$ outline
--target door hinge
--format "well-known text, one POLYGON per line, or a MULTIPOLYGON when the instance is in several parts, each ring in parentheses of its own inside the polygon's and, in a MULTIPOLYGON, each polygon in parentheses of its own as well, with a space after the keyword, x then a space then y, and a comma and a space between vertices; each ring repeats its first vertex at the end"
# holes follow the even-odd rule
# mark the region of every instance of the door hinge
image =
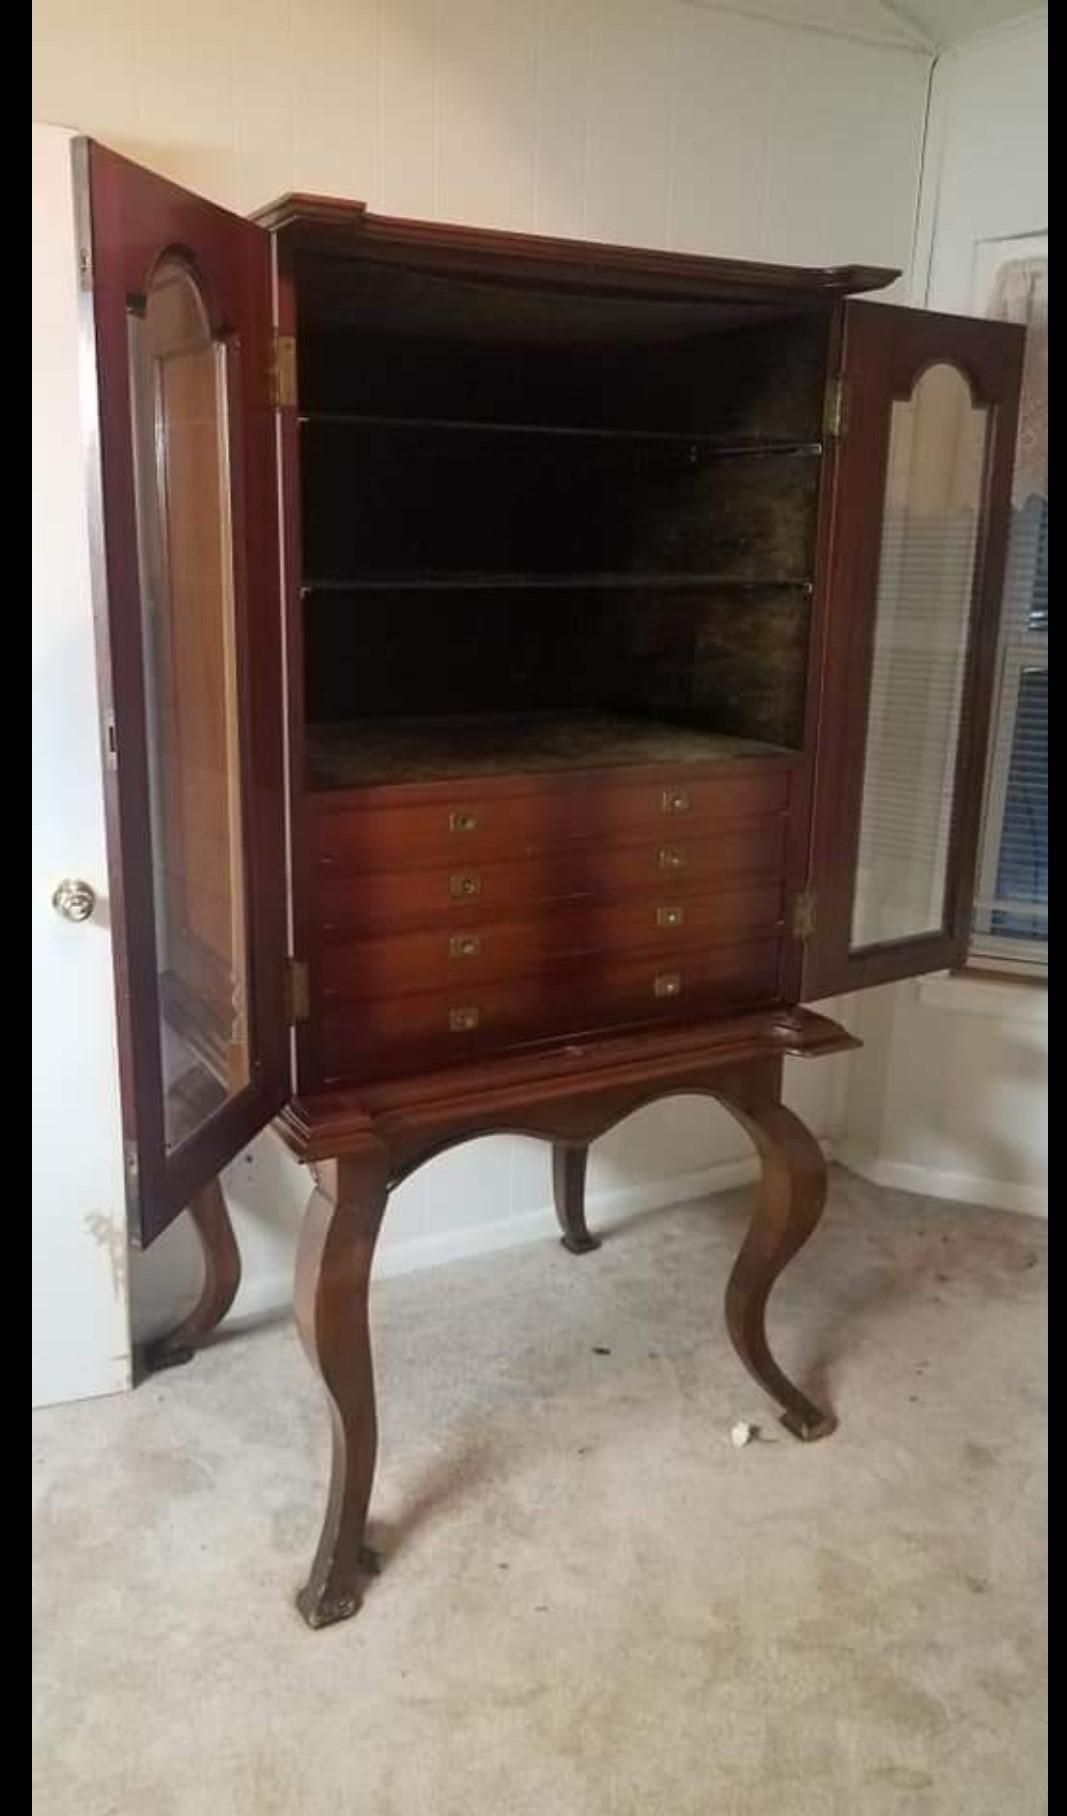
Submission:
POLYGON ((93 271, 92 252, 88 246, 81 246, 78 251, 78 283, 81 290, 87 292, 93 289, 93 271))
POLYGON ((141 1213, 140 1168, 138 1144, 132 1139, 124 1139, 123 1144, 123 1164, 125 1176, 126 1202, 130 1228, 130 1237, 133 1247, 138 1249, 142 1247, 142 1241, 140 1225, 141 1213))
POLYGON ((272 336, 268 373, 268 395, 270 406, 275 409, 294 408, 297 402, 297 366, 295 337, 275 332, 272 336))
POLYGON ((807 942, 813 937, 816 925, 817 899, 815 890, 808 888, 796 896, 793 903, 792 928, 794 938, 802 942, 807 942))
POLYGON ((109 708, 104 714, 104 737, 106 765, 108 769, 117 770, 118 766, 118 751, 115 712, 109 708))
POLYGON ((846 380, 840 376, 831 380, 827 388, 824 406, 823 433, 825 438, 840 440, 846 436, 848 425, 848 388, 846 380))
POLYGON ((291 957, 287 962, 286 979, 286 1009, 288 1022, 293 1025, 307 1021, 310 1016, 310 991, 308 963, 291 957))

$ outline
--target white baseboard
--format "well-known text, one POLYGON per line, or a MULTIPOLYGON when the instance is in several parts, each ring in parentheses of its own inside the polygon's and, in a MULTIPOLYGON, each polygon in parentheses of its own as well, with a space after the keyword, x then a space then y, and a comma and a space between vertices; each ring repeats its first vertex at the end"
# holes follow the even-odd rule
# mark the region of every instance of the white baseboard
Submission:
MULTIPOLYGON (((375 1258, 373 1276, 376 1281, 556 1237, 558 1230, 553 1206, 546 1205, 529 1212, 446 1229, 418 1237, 390 1239, 388 1215, 375 1258)), ((756 1181, 760 1169, 755 1154, 735 1160, 717 1163, 698 1170, 607 1191, 588 1191, 586 1203, 591 1226, 608 1226, 645 1211, 679 1204, 756 1181)), ((293 1287, 292 1267, 244 1276, 231 1321, 256 1321, 291 1307, 293 1287)), ((139 1341, 172 1327, 192 1306, 194 1295, 188 1292, 179 1299, 167 1296, 164 1284, 149 1296, 142 1294, 138 1300, 135 1335, 139 1341)))
MULTIPOLYGON (((525 1213, 390 1241, 388 1220, 373 1268, 376 1281, 556 1237, 557 1228, 553 1207, 546 1205, 525 1213)), ((1047 1217, 1047 1192, 1041 1188, 881 1159, 857 1143, 821 1140, 824 1153, 873 1183, 922 1195, 1047 1217)), ((610 1227, 643 1212, 691 1201, 755 1182, 759 1171, 757 1157, 753 1154, 681 1174, 588 1194, 587 1205, 591 1227, 610 1227)), ((292 1302, 292 1271, 288 1268, 245 1277, 234 1311, 235 1322, 252 1321, 288 1310, 292 1302)), ((139 1307, 139 1334, 167 1329, 189 1307, 160 1297, 139 1307)))
MULTIPOLYGON (((387 1232, 375 1258, 374 1278, 388 1278, 453 1261, 518 1246, 559 1234, 553 1207, 545 1206, 519 1216, 506 1217, 389 1244, 387 1232)), ((585 1202, 590 1226, 609 1225, 646 1211, 682 1203, 747 1184, 758 1178, 759 1164, 754 1155, 714 1164, 696 1171, 605 1191, 589 1191, 585 1202)))
POLYGON ((887 1160, 846 1139, 834 1142, 834 1155, 845 1167, 876 1184, 921 1195, 1047 1218, 1048 1212, 1047 1188, 990 1178, 985 1176, 887 1160))
MULTIPOLYGON (((530 1212, 389 1242, 388 1221, 375 1258, 373 1277, 376 1281, 556 1237, 559 1232, 553 1208, 548 1204, 530 1212)), ((760 1170, 754 1155, 665 1178, 587 1195, 587 1211, 592 1228, 610 1226, 645 1211, 679 1204, 754 1182, 760 1170)), ((292 1274, 289 1270, 245 1278, 234 1308, 234 1322, 254 1321, 288 1309, 292 1302, 292 1274)), ((167 1328, 187 1308, 159 1302, 140 1306, 139 1330, 155 1332, 167 1328)))

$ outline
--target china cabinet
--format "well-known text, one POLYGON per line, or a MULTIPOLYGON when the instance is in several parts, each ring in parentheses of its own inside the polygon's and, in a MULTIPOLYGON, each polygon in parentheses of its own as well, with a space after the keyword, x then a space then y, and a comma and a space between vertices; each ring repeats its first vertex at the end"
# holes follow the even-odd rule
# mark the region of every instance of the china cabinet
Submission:
POLYGON ((86 372, 99 525, 95 561, 130 1221, 145 1245, 186 1207, 201 1227, 209 1267, 203 1302, 169 1350, 197 1342, 231 1301, 239 1267, 215 1175, 270 1118, 316 1176, 298 1262, 297 1319, 330 1401, 335 1456, 325 1530, 300 1607, 316 1626, 358 1607, 376 1434, 366 1301, 374 1244, 390 1187, 443 1147, 497 1129, 550 1140, 563 1241, 577 1254, 596 1246, 582 1203, 589 1141, 636 1106, 680 1090, 718 1098, 747 1126, 764 1160, 763 1192, 726 1296, 729 1327, 740 1356, 804 1439, 833 1425, 779 1370, 763 1322, 772 1283, 818 1220, 825 1182, 819 1147, 781 1100, 782 1060, 852 1045, 844 1031, 802 1004, 959 961, 968 927, 1021 351, 1015 328, 856 300, 897 275, 873 268, 791 269, 374 217, 359 204, 294 195, 241 220, 86 141, 76 147, 86 372))

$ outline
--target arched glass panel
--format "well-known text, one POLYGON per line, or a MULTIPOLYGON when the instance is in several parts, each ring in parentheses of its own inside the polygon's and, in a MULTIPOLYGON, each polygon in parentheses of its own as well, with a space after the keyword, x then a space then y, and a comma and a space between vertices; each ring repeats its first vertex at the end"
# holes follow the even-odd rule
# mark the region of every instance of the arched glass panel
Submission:
POLYGON ((187 264, 171 256, 156 266, 145 302, 130 314, 131 394, 136 475, 157 961, 166 1142, 172 1149, 249 1082, 248 975, 240 765, 239 700, 225 346, 214 337, 197 280, 187 264))
POLYGON ((892 406, 865 754, 863 797, 851 937, 853 950, 943 930, 946 891, 968 636, 982 508, 989 412, 974 404, 967 380, 955 366, 943 363, 926 368, 909 398, 892 406))

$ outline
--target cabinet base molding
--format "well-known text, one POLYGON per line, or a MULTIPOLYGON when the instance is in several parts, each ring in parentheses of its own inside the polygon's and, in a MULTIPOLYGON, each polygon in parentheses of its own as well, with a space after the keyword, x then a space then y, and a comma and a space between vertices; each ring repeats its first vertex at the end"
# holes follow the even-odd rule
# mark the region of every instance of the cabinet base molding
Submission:
POLYGON ((370 1274, 390 1189, 435 1155, 476 1136, 507 1132, 538 1137, 552 1143, 556 1208, 565 1247, 582 1255, 599 1246, 585 1216, 585 1172, 589 1144, 642 1105, 679 1092, 711 1097, 730 1111, 752 1137, 762 1166, 760 1195, 726 1290, 726 1325, 741 1362, 780 1408, 783 1425, 801 1440, 812 1441, 834 1430, 833 1415, 807 1398, 776 1363, 766 1335, 766 1303, 780 1273, 817 1227, 825 1198, 827 1170, 820 1145, 781 1098, 783 1058, 838 1052, 860 1044, 838 1025, 816 1014, 771 1012, 660 1035, 624 1037, 517 1059, 293 1101, 280 1119, 280 1130, 299 1159, 309 1164, 315 1183, 300 1238, 296 1272, 296 1317, 305 1352, 323 1382, 333 1432, 331 1475, 322 1533, 307 1583, 298 1596, 298 1609, 312 1628, 347 1619, 360 1607, 366 1580, 379 1566, 364 1540, 377 1453, 377 1420, 368 1312, 370 1274))

